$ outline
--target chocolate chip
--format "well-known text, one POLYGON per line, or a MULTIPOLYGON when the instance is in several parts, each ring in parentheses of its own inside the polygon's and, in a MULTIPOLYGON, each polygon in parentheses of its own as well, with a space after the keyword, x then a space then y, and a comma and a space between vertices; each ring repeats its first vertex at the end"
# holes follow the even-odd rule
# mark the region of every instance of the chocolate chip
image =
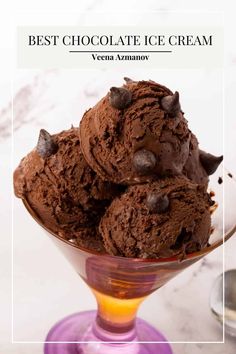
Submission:
POLYGON ((112 106, 113 107, 118 109, 121 110, 128 106, 131 103, 132 95, 130 91, 124 88, 111 87, 110 92, 109 101, 112 106))
POLYGON ((135 171, 143 175, 149 174, 149 173, 153 172, 154 169, 156 165, 156 158, 153 152, 143 149, 135 152, 133 159, 133 164, 135 171))
POLYGON ((201 163, 205 170, 208 175, 212 175, 216 170, 223 159, 223 156, 219 156, 219 157, 212 155, 201 150, 199 150, 200 154, 199 156, 200 158, 201 163))
POLYGON ((169 95, 162 98, 161 103, 163 109, 167 112, 170 117, 175 117, 177 113, 179 113, 181 109, 179 101, 179 94, 177 91, 173 94, 175 95, 169 95))
POLYGON ((215 203, 215 201, 210 198, 213 197, 211 194, 207 194, 209 206, 213 206, 215 203))
POLYGON ((36 149, 38 153, 42 158, 46 158, 56 153, 58 148, 57 144, 54 142, 52 137, 46 130, 42 129, 41 128, 39 135, 38 141, 37 144, 36 149))
POLYGON ((163 213, 167 211, 169 206, 169 200, 167 195, 164 195, 160 193, 152 193, 147 196, 146 204, 150 212, 155 213, 163 213))
POLYGON ((124 77, 125 82, 128 83, 133 82, 135 81, 127 77, 124 77))
POLYGON ((219 177, 218 180, 218 184, 222 184, 223 182, 223 181, 222 177, 219 177))

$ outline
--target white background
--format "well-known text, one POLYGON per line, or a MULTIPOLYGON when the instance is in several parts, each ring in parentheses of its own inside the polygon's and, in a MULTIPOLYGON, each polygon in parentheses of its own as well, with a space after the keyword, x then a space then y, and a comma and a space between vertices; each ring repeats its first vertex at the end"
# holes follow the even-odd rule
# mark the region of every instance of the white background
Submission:
MULTIPOLYGON (((26 335, 32 338, 43 337, 47 329, 59 318, 70 313, 84 309, 89 309, 95 306, 94 300, 88 290, 55 248, 50 243, 23 210, 20 204, 16 201, 16 221, 20 227, 15 231, 20 234, 16 244, 19 259, 25 258, 17 272, 19 293, 23 288, 24 298, 16 292, 18 313, 16 323, 18 336, 26 335), (38 308, 35 312, 27 314, 30 308, 38 308), (35 288, 38 296, 32 296, 35 288)), ((17 132, 16 160, 33 147, 38 132, 31 127, 47 128, 53 132, 54 124, 58 130, 64 129, 66 123, 75 123, 76 119, 83 111, 95 102, 98 97, 105 93, 110 84, 120 84, 119 75, 114 79, 107 73, 97 81, 97 73, 86 82, 78 84, 84 89, 73 94, 57 85, 61 78, 69 84, 74 80, 73 71, 70 78, 63 77, 64 73, 48 72, 44 74, 22 71, 16 88, 21 96, 26 98, 17 132), (26 82, 37 87, 32 96, 30 89, 25 86, 26 82), (68 100, 75 103, 68 108, 68 100), (54 107, 48 97, 53 98, 54 107), (80 100, 78 106, 76 102, 77 96, 80 100)), ((190 340, 205 332, 211 338, 221 339, 221 330, 210 315, 207 301, 214 278, 220 271, 220 251, 216 251, 205 260, 188 270, 147 299, 141 308, 140 315, 156 325, 173 340, 179 340, 179 333, 188 333, 190 340), (199 321, 200 327, 194 325, 195 319, 199 321), (196 299, 192 294, 197 294, 196 299)), ((10 302, 11 292, 10 271, 11 265, 10 258, 10 202, 11 174, 9 162, 10 158, 10 118, 11 114, 10 103, 9 62, 11 50, 9 44, 9 20, 4 15, 1 21, 3 53, 2 57, 1 90, 2 94, 0 98, 1 180, 0 192, 1 202, 1 220, 2 226, 0 256, 1 294, 0 347, 0 353, 42 353, 42 345, 31 344, 10 344, 10 302)), ((234 29, 234 12, 233 2, 228 1, 225 15, 226 19, 225 96, 226 140, 225 151, 227 168, 236 173, 235 162, 236 155, 234 138, 236 126, 234 116, 236 57, 233 35, 234 29)), ((59 24, 69 19, 73 25, 87 20, 78 14, 78 9, 89 10, 91 19, 95 11, 115 11, 117 16, 126 9, 152 10, 191 9, 187 1, 159 1, 157 6, 156 1, 145 1, 144 5, 137 1, 120 1, 118 10, 114 1, 105 1, 67 1, 60 17, 59 24), (73 15, 66 15, 71 11, 73 15)), ((205 147, 212 142, 211 131, 203 129, 205 122, 200 125, 195 124, 197 117, 192 110, 193 103, 187 99, 192 96, 187 92, 188 82, 185 75, 182 80, 166 79, 164 73, 155 73, 155 79, 183 93, 181 100, 192 128, 198 134, 203 134, 210 136, 208 140, 202 135, 205 147)), ((225 345, 183 344, 173 345, 176 354, 221 353, 233 354, 235 350, 235 342, 227 337, 225 345)), ((34 8, 30 9, 31 3, 22 1, 14 4, 14 11, 44 13, 45 9, 53 14, 59 12, 58 3, 50 2, 51 9, 43 6, 43 1, 34 4, 34 8)), ((203 91, 202 104, 210 97, 207 85, 217 80, 213 73, 200 73, 193 77, 195 86, 201 83, 202 75, 208 75, 203 91)), ((226 244, 226 268, 236 267, 234 252, 236 245, 234 238, 226 244)), ((219 1, 198 1, 198 9, 211 10, 222 9, 219 1)), ((207 107, 206 116, 212 118, 212 107, 207 107)), ((130 72, 130 76, 139 78, 138 72, 130 72)), ((217 139, 220 135, 216 129, 217 139)), ((216 150, 219 145, 214 144, 216 150)), ((234 208, 235 201, 231 201, 234 208)))

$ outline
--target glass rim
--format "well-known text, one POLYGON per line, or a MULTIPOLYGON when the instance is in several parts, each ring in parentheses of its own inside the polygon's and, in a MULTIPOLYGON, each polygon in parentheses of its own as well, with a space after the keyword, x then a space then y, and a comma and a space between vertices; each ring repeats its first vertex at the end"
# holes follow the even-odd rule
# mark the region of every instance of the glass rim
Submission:
POLYGON ((43 224, 26 199, 22 199, 23 204, 29 213, 38 224, 45 230, 50 234, 66 244, 85 253, 99 257, 104 257, 112 259, 117 259, 124 260, 132 262, 149 263, 162 263, 177 262, 191 260, 196 258, 200 258, 209 253, 220 246, 230 238, 236 231, 236 224, 225 234, 223 225, 223 237, 219 240, 215 242, 211 245, 202 249, 202 250, 188 254, 187 253, 183 259, 178 255, 162 258, 139 258, 116 256, 105 253, 98 252, 94 250, 88 249, 74 244, 49 229, 43 224))

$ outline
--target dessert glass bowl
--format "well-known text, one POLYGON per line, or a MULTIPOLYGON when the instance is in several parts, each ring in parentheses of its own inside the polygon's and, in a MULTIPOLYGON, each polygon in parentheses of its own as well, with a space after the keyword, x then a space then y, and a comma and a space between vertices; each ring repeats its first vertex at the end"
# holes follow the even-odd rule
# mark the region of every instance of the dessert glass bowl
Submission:
POLYGON ((157 330, 146 322, 140 319, 136 319, 136 314, 139 306, 145 298, 179 273, 211 252, 232 236, 236 230, 236 210, 230 207, 230 201, 236 200, 236 181, 224 170, 223 184, 219 184, 215 175, 211 180, 210 187, 214 192, 218 205, 212 215, 213 232, 210 238, 210 246, 200 251, 187 255, 185 259, 181 260, 177 257, 153 259, 127 258, 102 254, 86 249, 80 248, 66 240, 46 229, 35 214, 28 203, 24 200, 24 205, 31 215, 45 231, 62 252, 80 276, 87 284, 95 295, 98 306, 97 311, 86 311, 69 316, 57 323, 49 332, 46 339, 44 349, 44 354, 80 354, 84 353, 95 354, 115 354, 119 353, 140 354, 156 353, 161 354, 171 354, 172 350, 164 336, 157 330))

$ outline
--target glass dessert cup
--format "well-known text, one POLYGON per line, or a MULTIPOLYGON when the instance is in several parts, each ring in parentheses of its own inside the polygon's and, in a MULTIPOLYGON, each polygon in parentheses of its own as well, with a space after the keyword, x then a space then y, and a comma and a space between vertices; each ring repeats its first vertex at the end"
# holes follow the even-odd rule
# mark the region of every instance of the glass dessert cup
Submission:
POLYGON ((232 199, 236 200, 236 182, 225 172, 223 177, 224 185, 224 194, 222 184, 217 184, 217 179, 212 179, 210 185, 215 194, 215 198, 218 202, 218 206, 212 216, 213 231, 210 240, 210 246, 200 251, 188 255, 182 260, 177 257, 154 259, 146 259, 128 258, 106 255, 90 250, 83 249, 53 233, 45 228, 25 200, 24 205, 32 216, 36 220, 62 252, 80 276, 87 284, 95 296, 98 306, 97 311, 87 311, 68 316, 56 324, 50 331, 47 336, 44 348, 44 354, 78 354, 83 353, 96 354, 114 354, 118 353, 141 354, 155 353, 160 354, 171 354, 172 350, 164 336, 157 330, 146 322, 140 319, 136 319, 136 314, 139 306, 145 298, 179 273, 211 252, 232 236, 236 230, 236 211, 229 209, 228 205, 232 199), (227 212, 223 215, 224 207, 227 212), (224 218, 224 226, 222 221, 224 218))

